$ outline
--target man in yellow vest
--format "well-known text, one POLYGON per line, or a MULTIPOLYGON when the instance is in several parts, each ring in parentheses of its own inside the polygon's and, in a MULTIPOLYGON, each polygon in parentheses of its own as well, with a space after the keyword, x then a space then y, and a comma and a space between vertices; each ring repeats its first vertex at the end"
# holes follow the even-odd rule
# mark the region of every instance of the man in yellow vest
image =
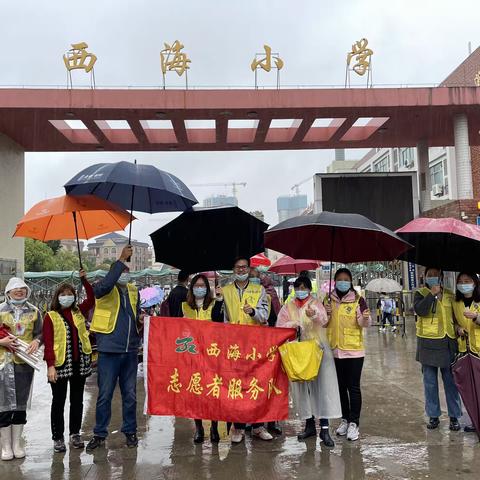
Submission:
POLYGON ((426 286, 416 291, 414 299, 414 309, 417 316, 416 326, 417 342, 416 360, 421 363, 422 367, 425 398, 425 407, 426 413, 429 418, 428 429, 436 429, 439 425, 439 418, 441 414, 439 397, 438 374, 439 368, 442 376, 447 403, 447 408, 450 419, 450 430, 455 431, 461 430, 458 420, 462 415, 461 403, 458 391, 454 381, 450 366, 455 357, 458 350, 453 319, 453 293, 443 287, 443 274, 440 268, 428 267, 425 272, 425 280, 426 286))
POLYGON ((127 447, 133 448, 138 446, 136 412, 136 396, 137 358, 140 341, 137 325, 140 320, 140 304, 138 290, 130 281, 130 275, 129 270, 125 262, 131 257, 133 250, 131 246, 127 246, 122 250, 119 260, 112 264, 110 271, 100 282, 93 286, 96 302, 90 330, 96 333, 98 354, 97 375, 99 389, 96 407, 96 424, 94 430, 94 436, 87 445, 87 451, 91 451, 103 445, 108 434, 108 427, 111 416, 111 404, 114 391, 118 382, 121 389, 123 422, 121 431, 125 434, 127 447))
MULTIPOLYGON (((267 295, 263 286, 249 282, 250 262, 249 258, 240 257, 235 260, 233 268, 234 278, 234 282, 224 287, 222 291, 224 303, 224 312, 225 322, 240 325, 268 325, 269 307, 267 295)), ((244 440, 245 434, 245 424, 235 423, 234 428, 231 433, 231 439, 232 443, 240 443, 244 440)), ((263 424, 253 424, 252 429, 253 435, 263 440, 273 440, 272 435, 264 428, 263 424)))

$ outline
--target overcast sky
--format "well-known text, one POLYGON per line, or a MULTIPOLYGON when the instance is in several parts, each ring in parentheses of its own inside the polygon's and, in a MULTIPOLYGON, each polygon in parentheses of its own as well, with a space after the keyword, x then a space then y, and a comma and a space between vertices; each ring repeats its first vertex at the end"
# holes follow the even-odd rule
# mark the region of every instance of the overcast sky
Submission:
MULTIPOLYGON (((249 67, 255 52, 261 51, 266 42, 286 63, 281 73, 281 85, 341 85, 344 80, 346 55, 354 41, 366 36, 373 51, 373 79, 375 84, 432 84, 441 82, 467 55, 467 45, 471 40, 473 49, 479 45, 480 8, 477 0, 391 0, 293 1, 289 0, 183 0, 177 3, 158 0, 83 0, 79 2, 60 0, 36 1, 17 0, 13 2, 1 2, 2 67, 0 71, 0 85, 65 85, 66 77, 62 56, 71 43, 85 41, 98 57, 95 72, 97 85, 148 86, 161 84, 159 53, 165 42, 181 41, 192 61, 189 76, 190 85, 244 86, 253 84, 253 75, 249 67)), ((198 153, 194 152, 50 154, 26 154, 26 209, 41 199, 63 194, 62 185, 79 170, 92 163, 136 159, 140 162, 151 163, 180 177, 186 184, 214 182, 248 182, 247 188, 238 187, 239 205, 246 210, 264 210, 268 224, 277 224, 276 196, 288 194, 293 184, 324 170, 333 157, 333 151, 315 151, 198 153)), ((176 215, 159 214, 135 223, 134 237, 146 241, 149 233, 176 215)), ((200 202, 211 193, 228 194, 231 190, 221 187, 213 189, 191 187, 200 202)), ((312 180, 300 187, 312 202, 312 180)), ((349 150, 346 158, 359 158, 363 152, 349 150)), ((274 76, 259 79, 262 84, 274 84, 274 76)), ((170 75, 169 85, 178 81, 170 75)), ((76 85, 81 77, 75 75, 76 85)))

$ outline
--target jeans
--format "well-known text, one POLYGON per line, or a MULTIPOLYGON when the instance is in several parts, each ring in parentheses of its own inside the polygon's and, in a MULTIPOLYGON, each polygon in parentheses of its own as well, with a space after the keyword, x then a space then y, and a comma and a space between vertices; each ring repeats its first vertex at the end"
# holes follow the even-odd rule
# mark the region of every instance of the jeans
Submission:
POLYGON ((344 359, 335 358, 335 363, 339 388, 342 413, 342 418, 350 423, 352 422, 359 425, 360 416, 362 404, 362 397, 360 385, 361 376, 364 360, 364 356, 357 358, 342 358, 344 359))
POLYGON ((8 427, 12 425, 23 425, 27 423, 26 416, 26 411, 9 411, 5 412, 0 412, 0 428, 8 427))
POLYGON ((108 428, 111 418, 111 404, 114 391, 118 382, 120 387, 122 402, 122 407, 123 421, 121 431, 125 434, 131 434, 136 433, 137 426, 136 413, 136 398, 137 360, 137 352, 119 353, 111 353, 99 352, 98 362, 97 367, 98 395, 96 406, 96 424, 94 430, 94 434, 99 437, 106 438, 108 434, 108 428))
POLYGON ((73 376, 67 379, 59 379, 54 383, 50 383, 53 397, 51 408, 51 422, 52 440, 59 440, 64 438, 64 409, 66 400, 68 383, 70 386, 70 399, 69 422, 69 431, 70 435, 79 434, 81 427, 83 412, 83 398, 86 376, 81 376, 76 371, 73 376))
POLYGON ((382 322, 382 326, 385 327, 388 319, 389 324, 393 327, 394 325, 394 321, 393 314, 384 312, 383 315, 382 322))
MULTIPOLYGON (((433 418, 438 418, 441 414, 439 395, 438 374, 438 367, 426 365, 422 365, 423 378, 425 397, 425 407, 427 416, 433 418)), ((456 386, 453 377, 450 367, 440 368, 443 381, 447 404, 447 408, 449 417, 460 418, 462 414, 460 397, 456 386)))

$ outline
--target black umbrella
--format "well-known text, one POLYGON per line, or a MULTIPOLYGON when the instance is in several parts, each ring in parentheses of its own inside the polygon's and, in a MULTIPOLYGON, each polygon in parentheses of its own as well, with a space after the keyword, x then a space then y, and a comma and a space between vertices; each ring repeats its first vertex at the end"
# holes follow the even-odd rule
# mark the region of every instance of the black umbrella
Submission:
POLYGON ((200 271, 230 269, 236 257, 241 256, 248 258, 264 250, 263 235, 269 225, 237 207, 231 207, 199 208, 184 212, 178 217, 150 235, 153 243, 156 261, 168 264, 191 273, 200 271))
MULTIPOLYGON (((65 189, 68 194, 75 195, 94 194, 126 209, 149 213, 183 211, 198 203, 197 199, 183 182, 175 176, 159 169, 152 165, 144 165, 122 161, 115 163, 101 163, 90 166, 81 171, 65 184, 65 189)), ((130 224, 129 243, 131 238, 131 226, 130 224)))

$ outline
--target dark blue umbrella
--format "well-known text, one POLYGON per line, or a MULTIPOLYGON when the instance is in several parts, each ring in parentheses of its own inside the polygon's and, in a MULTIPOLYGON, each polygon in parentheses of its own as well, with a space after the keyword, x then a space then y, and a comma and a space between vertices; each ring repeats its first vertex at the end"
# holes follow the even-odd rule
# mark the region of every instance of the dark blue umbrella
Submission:
MULTIPOLYGON (((128 210, 150 213, 185 211, 199 202, 183 182, 175 176, 150 165, 144 165, 122 161, 115 163, 103 163, 95 164, 81 171, 64 185, 67 194, 76 195, 92 194, 110 201, 128 210)), ((130 228, 129 241, 131 236, 131 226, 130 228)))

